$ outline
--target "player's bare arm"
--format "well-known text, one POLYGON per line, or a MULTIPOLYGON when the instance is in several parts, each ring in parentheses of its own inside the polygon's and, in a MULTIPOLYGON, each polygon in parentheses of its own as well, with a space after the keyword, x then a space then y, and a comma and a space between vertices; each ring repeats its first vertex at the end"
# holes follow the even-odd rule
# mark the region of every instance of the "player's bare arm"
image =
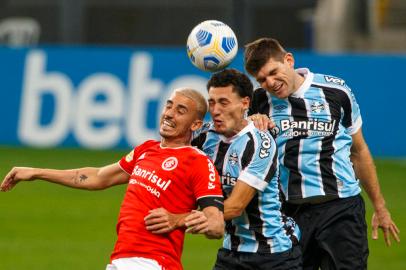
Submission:
POLYGON ((256 193, 256 189, 252 187, 244 182, 240 180, 238 180, 235 185, 230 195, 224 202, 224 220, 230 220, 241 215, 245 209, 256 193))
POLYGON ((382 229, 384 235, 384 239, 387 245, 391 245, 390 235, 398 242, 400 242, 399 232, 400 232, 398 228, 392 219, 390 213, 386 207, 384 198, 381 192, 375 166, 371 155, 367 145, 363 137, 362 131, 361 129, 352 135, 353 143, 351 150, 351 160, 354 165, 355 172, 373 205, 374 211, 371 224, 372 226, 372 239, 378 239, 378 228, 382 229))
POLYGON ((42 168, 18 167, 14 167, 5 177, 0 187, 1 191, 10 191, 18 182, 25 181, 42 180, 74 188, 92 190, 98 190, 107 188, 111 186, 126 183, 129 177, 127 173, 122 170, 117 163, 98 168, 89 167, 65 170, 48 169, 42 168))

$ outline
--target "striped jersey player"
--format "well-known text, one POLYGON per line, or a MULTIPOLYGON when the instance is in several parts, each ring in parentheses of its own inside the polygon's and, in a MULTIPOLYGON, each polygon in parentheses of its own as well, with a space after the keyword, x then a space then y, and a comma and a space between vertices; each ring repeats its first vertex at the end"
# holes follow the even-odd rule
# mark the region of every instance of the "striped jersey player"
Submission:
POLYGON ((368 253, 367 226, 365 220, 365 207, 363 199, 360 195, 361 183, 373 205, 375 213, 372 218, 372 226, 373 238, 377 239, 379 227, 383 229, 385 241, 389 244, 389 233, 397 240, 399 231, 391 217, 380 189, 378 179, 371 155, 362 133, 362 120, 357 102, 352 91, 342 79, 333 76, 313 73, 306 69, 295 69, 295 59, 293 54, 285 50, 277 40, 270 38, 261 38, 246 45, 245 56, 245 68, 256 80, 262 88, 255 91, 251 107, 252 118, 260 125, 265 120, 257 113, 269 115, 277 126, 273 130, 276 137, 280 163, 280 174, 283 191, 287 201, 284 205, 284 212, 292 216, 299 225, 302 232, 300 243, 303 255, 303 269, 366 269, 368 253))
POLYGON ((349 156, 352 139, 351 136, 363 125, 359 107, 351 90, 342 79, 326 75, 312 73, 307 69, 297 69, 298 73, 306 77, 304 82, 299 89, 286 99, 279 99, 262 88, 255 90, 251 109, 251 113, 263 113, 269 115, 276 124, 274 131, 278 147, 279 160, 281 165, 281 181, 284 193, 288 201, 301 200, 319 196, 335 198, 351 197, 360 193, 360 188, 351 163, 349 156))

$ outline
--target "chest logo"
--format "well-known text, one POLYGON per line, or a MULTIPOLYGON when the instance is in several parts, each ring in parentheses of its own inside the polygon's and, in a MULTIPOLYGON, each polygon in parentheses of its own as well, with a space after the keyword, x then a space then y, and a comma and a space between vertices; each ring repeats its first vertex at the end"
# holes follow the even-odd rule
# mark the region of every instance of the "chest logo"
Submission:
POLYGON ((170 171, 176 168, 178 163, 178 161, 176 157, 169 157, 163 161, 162 165, 162 169, 166 171, 170 171))
POLYGON ((230 154, 228 159, 230 164, 232 165, 236 165, 238 162, 238 156, 236 152, 234 152, 230 154))
POLYGON ((311 104, 311 108, 312 112, 317 113, 319 113, 325 110, 326 109, 326 105, 323 103, 321 103, 317 101, 316 101, 311 104))
POLYGON ((275 112, 280 112, 286 109, 287 109, 287 105, 281 104, 277 105, 275 105, 274 108, 275 112))

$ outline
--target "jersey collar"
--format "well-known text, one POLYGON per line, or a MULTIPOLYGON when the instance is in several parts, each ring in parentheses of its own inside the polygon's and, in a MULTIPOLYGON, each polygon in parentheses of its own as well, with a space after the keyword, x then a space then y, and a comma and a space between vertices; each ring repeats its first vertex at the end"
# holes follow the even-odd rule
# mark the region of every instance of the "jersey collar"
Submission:
POLYGON ((224 135, 220 134, 219 135, 221 140, 227 143, 230 143, 240 137, 254 129, 255 129, 254 123, 252 121, 248 121, 247 127, 246 125, 240 132, 239 132, 235 135, 231 137, 225 137, 224 135))
POLYGON ((302 98, 304 97, 304 93, 309 89, 311 84, 313 80, 314 75, 309 69, 305 68, 298 68, 300 69, 296 69, 296 72, 301 75, 305 78, 305 80, 299 88, 298 90, 291 94, 293 95, 290 96, 298 98, 302 98))

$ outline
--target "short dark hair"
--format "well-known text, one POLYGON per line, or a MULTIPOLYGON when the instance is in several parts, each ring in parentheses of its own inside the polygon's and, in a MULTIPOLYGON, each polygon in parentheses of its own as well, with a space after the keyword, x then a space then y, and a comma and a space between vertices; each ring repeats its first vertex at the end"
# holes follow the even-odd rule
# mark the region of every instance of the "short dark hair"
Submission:
POLYGON ((240 97, 249 97, 251 100, 253 93, 253 85, 248 76, 241 72, 235 69, 225 69, 219 72, 213 73, 207 84, 207 88, 208 92, 211 87, 226 87, 232 85, 233 91, 237 93, 240 97))
POLYGON ((270 58, 277 61, 283 62, 284 57, 287 52, 276 39, 268 38, 261 38, 249 43, 245 47, 244 58, 245 68, 248 73, 255 77, 255 76, 264 65, 268 62, 270 58))

